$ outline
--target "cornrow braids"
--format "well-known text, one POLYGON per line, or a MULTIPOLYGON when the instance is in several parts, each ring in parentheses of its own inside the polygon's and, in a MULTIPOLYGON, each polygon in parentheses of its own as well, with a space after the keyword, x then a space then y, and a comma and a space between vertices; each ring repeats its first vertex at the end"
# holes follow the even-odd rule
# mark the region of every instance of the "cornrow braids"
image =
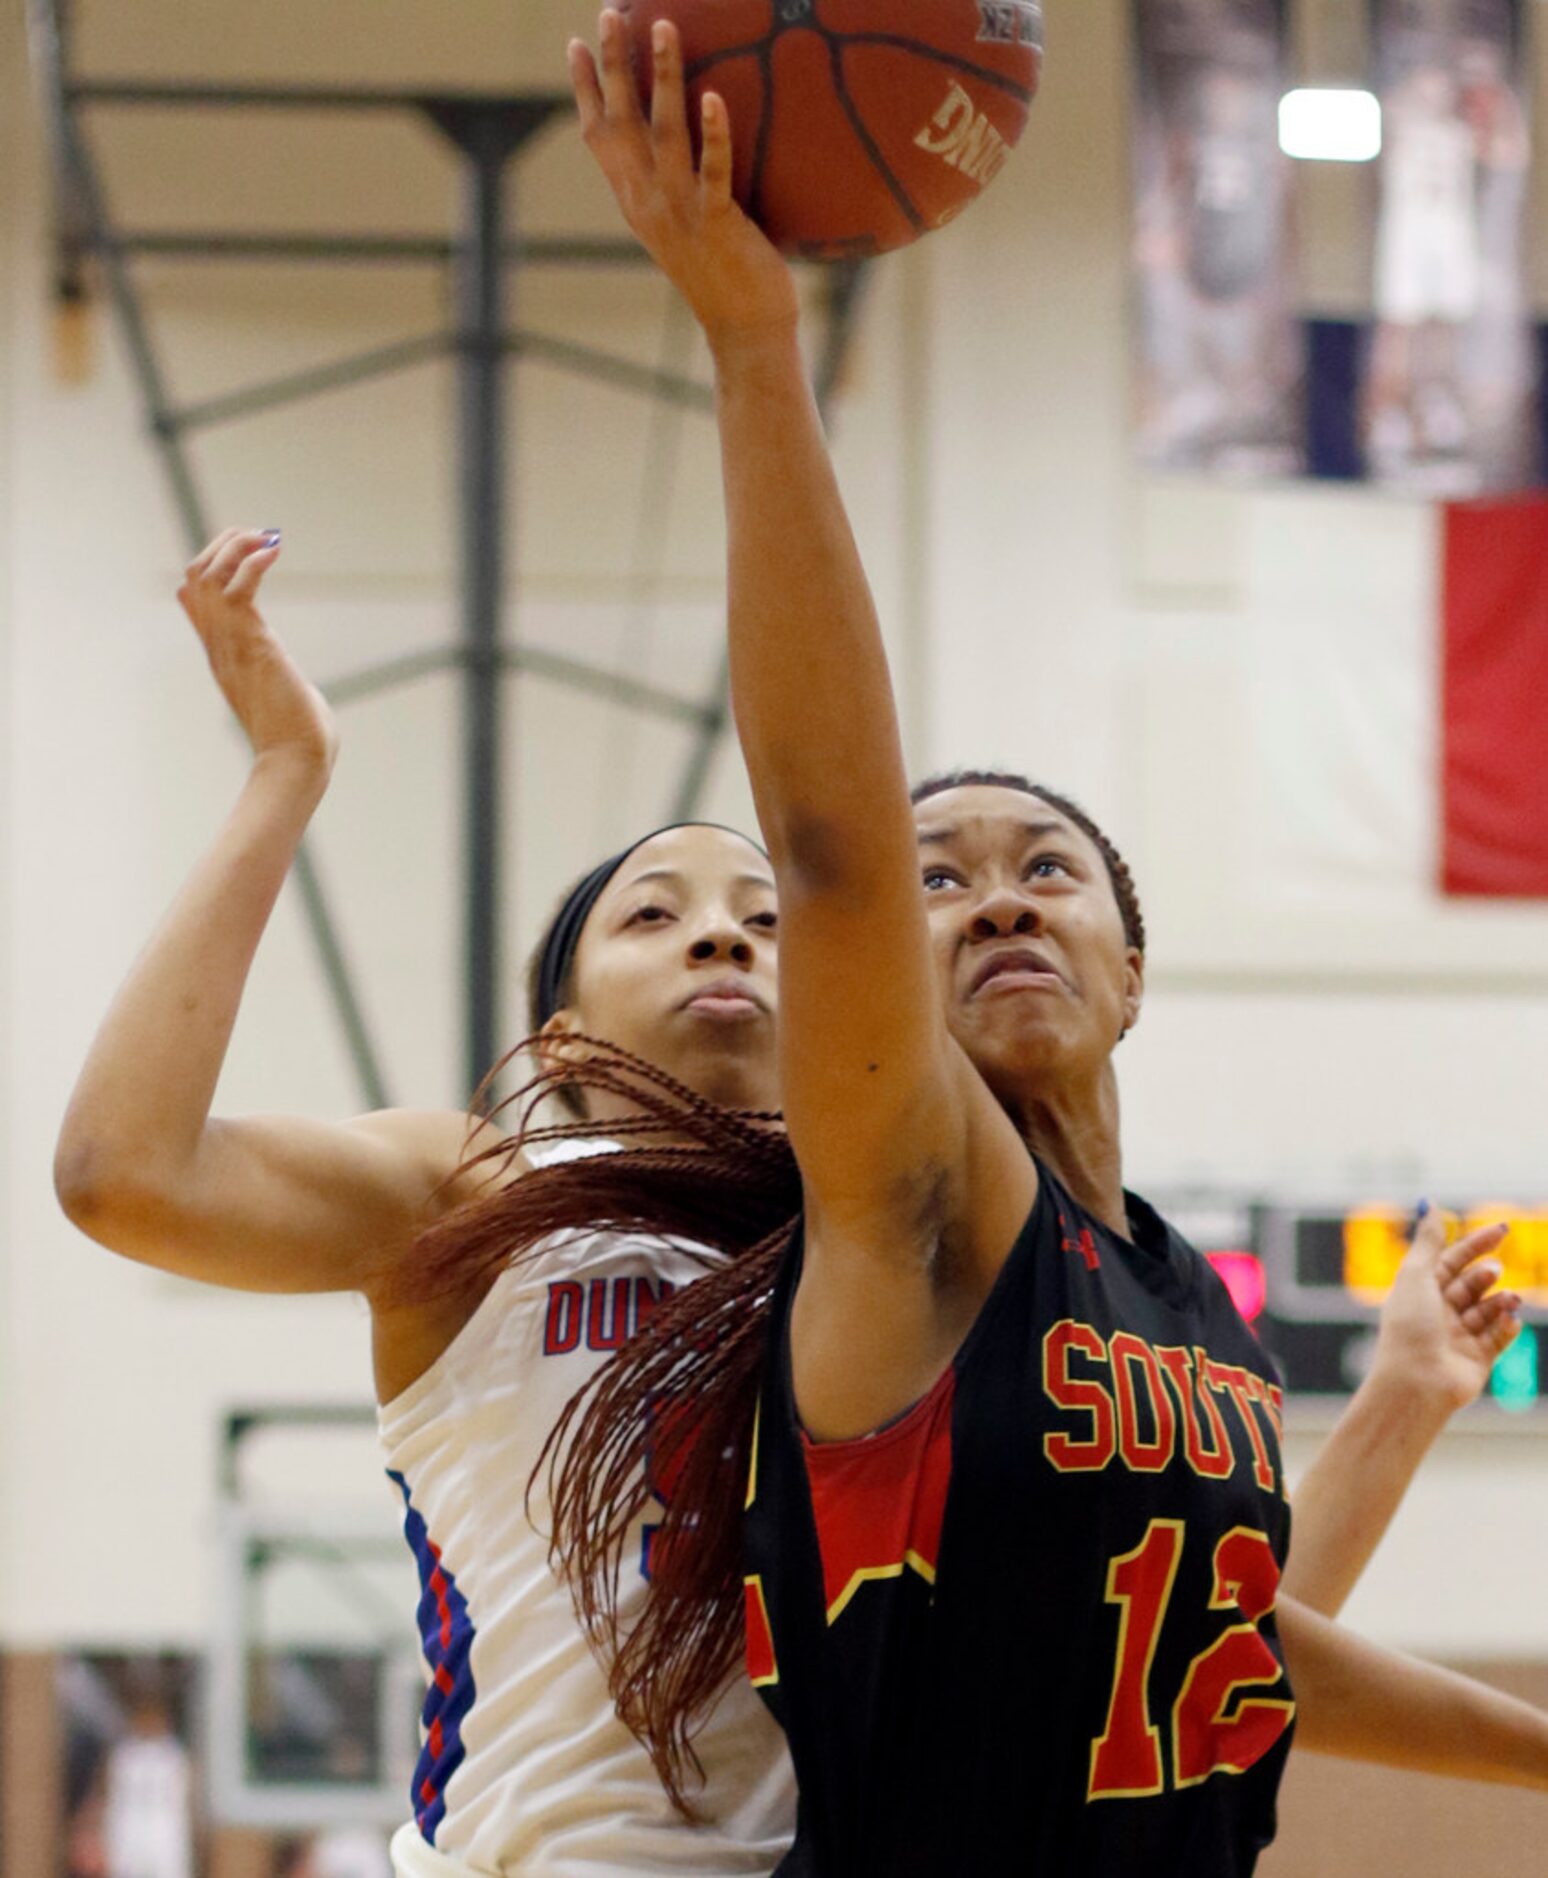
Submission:
POLYGON ((912 789, 910 799, 915 806, 934 796, 959 787, 994 787, 1014 790, 1041 800, 1070 821, 1093 842, 1102 858, 1122 919, 1125 942, 1143 954, 1146 947, 1146 929, 1138 893, 1130 868, 1111 839, 1085 810, 1071 799, 1018 773, 970 769, 960 769, 927 778, 912 789))
POLYGON ((617 1713, 646 1749, 675 1807, 692 1820, 687 1786, 704 1775, 692 1739, 740 1667, 745 1643, 741 1523, 773 1286, 794 1225, 794 1211, 756 1245, 663 1302, 630 1341, 570 1400, 537 1465, 550 1470, 554 1563, 570 1587, 578 1616, 606 1667, 617 1713), (650 1581, 639 1619, 625 1632, 618 1615, 619 1561, 635 1522, 658 1498, 665 1505, 652 1541, 650 1581))
POLYGON ((704 1249, 705 1276, 666 1298, 567 1404, 526 1484, 528 1497, 546 1473, 552 1509, 551 1557, 603 1666, 619 1716, 645 1747, 674 1805, 687 1820, 697 1818, 688 1791, 704 1774, 692 1741, 741 1662, 743 1643, 741 1516, 773 1284, 802 1203, 799 1172, 778 1115, 724 1110, 649 1063, 598 1039, 571 1038, 555 1060, 493 1110, 513 1131, 490 1148, 466 1156, 460 1171, 487 1166, 487 1191, 429 1226, 417 1239, 414 1259, 382 1286, 388 1303, 414 1303, 451 1295, 479 1296, 505 1270, 567 1234, 635 1233, 704 1249), (658 1498, 666 1508, 653 1538, 651 1573, 639 1617, 626 1627, 619 1613, 621 1552, 635 1522, 658 1498), (538 1105, 567 1088, 625 1098, 636 1112, 624 1120, 538 1126, 538 1105), (621 1148, 507 1175, 518 1151, 544 1142, 605 1139, 621 1148))
POLYGON ((487 1287, 507 1265, 531 1252, 539 1241, 566 1227, 699 1239, 721 1252, 740 1253, 752 1244, 736 1221, 745 1215, 756 1239, 767 1231, 770 1182, 783 1199, 795 1195, 780 1218, 792 1218, 800 1202, 793 1157, 778 1113, 728 1110, 685 1086, 655 1065, 603 1040, 574 1035, 534 1075, 483 1116, 481 1099, 517 1057, 540 1049, 539 1038, 523 1039, 491 1070, 470 1104, 469 1147, 481 1122, 505 1129, 489 1147, 465 1154, 446 1185, 482 1168, 488 1178, 484 1192, 431 1223, 416 1237, 414 1257, 377 1277, 379 1292, 389 1306, 423 1304, 487 1287), (537 1125, 540 1105, 570 1087, 623 1099, 634 1112, 626 1117, 537 1125), (512 1167, 523 1151, 552 1142, 633 1142, 623 1150, 529 1168, 512 1180, 512 1167), (730 1160, 750 1183, 746 1191, 722 1191, 716 1174, 730 1160))

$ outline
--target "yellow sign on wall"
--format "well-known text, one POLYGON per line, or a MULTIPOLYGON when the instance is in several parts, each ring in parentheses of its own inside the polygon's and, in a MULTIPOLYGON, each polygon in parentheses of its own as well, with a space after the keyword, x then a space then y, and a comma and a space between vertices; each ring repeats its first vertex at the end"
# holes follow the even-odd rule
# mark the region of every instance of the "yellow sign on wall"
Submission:
MULTIPOLYGON (((1442 1212, 1449 1240, 1496 1222, 1506 1221, 1511 1229, 1494 1256, 1503 1265, 1502 1287, 1516 1291, 1530 1304, 1548 1307, 1548 1208, 1524 1209, 1509 1202, 1475 1206, 1464 1215, 1442 1212)), ((1363 1303, 1378 1304, 1385 1299, 1408 1249, 1412 1215, 1394 1207, 1373 1207, 1350 1212, 1344 1219, 1344 1283, 1363 1303)))

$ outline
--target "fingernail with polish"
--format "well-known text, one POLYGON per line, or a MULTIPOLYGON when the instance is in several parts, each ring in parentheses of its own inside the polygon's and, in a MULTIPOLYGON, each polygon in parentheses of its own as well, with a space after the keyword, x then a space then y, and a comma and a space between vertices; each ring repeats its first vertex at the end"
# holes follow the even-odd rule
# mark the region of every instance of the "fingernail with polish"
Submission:
POLYGON ((261 545, 266 548, 278 545, 281 540, 281 530, 273 528, 263 531, 261 539, 261 545))
POLYGON ((1430 1202, 1425 1198, 1420 1200, 1416 1209, 1416 1220, 1422 1220, 1426 1217, 1430 1210, 1430 1202))

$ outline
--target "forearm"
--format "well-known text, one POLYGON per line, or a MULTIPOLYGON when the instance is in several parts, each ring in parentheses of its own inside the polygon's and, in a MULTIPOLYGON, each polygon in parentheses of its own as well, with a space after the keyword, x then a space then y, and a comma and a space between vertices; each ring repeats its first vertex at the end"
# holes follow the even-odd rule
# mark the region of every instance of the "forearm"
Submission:
POLYGON ((168 1181, 193 1162, 206 1123, 252 961, 302 835, 326 785, 326 768, 285 751, 258 758, 221 833, 187 880, 155 935, 134 965, 95 1037, 66 1113, 56 1156, 56 1182, 71 1211, 89 1207, 105 1180, 168 1181))
POLYGON ((912 870, 912 830, 906 823, 906 779, 887 664, 876 613, 791 325, 738 335, 715 345, 729 543, 730 658, 736 720, 762 823, 778 862, 799 846, 799 858, 824 864, 896 864, 893 846, 906 849, 912 870), (889 799, 899 807, 894 842, 883 836, 889 799))
POLYGON ((1297 1744, 1316 1752, 1441 1775, 1548 1790, 1548 1715, 1471 1679, 1373 1645, 1287 1597, 1279 1606, 1279 1629, 1297 1705, 1297 1744))
POLYGON ((1390 1524, 1419 1465, 1446 1423, 1450 1406, 1424 1387, 1376 1372, 1362 1385, 1295 1490, 1292 1545, 1282 1585, 1286 1594, 1327 1617, 1337 1616, 1390 1524))

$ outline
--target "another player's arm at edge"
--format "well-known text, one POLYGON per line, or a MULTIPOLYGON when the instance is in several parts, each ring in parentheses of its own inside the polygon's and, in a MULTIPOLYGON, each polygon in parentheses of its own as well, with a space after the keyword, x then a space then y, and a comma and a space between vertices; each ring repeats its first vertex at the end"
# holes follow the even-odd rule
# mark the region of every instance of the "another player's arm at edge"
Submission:
POLYGON ((1496 1254, 1507 1232, 1504 1224, 1485 1226, 1448 1245, 1440 1213, 1426 1209, 1383 1311, 1372 1369, 1295 1490, 1291 1550, 1282 1582, 1285 1593, 1328 1617, 1337 1616, 1390 1524, 1422 1460, 1453 1414, 1473 1401, 1485 1386, 1493 1363, 1519 1331, 1520 1295, 1494 1288, 1502 1273, 1496 1254))
POLYGON ((1548 1714, 1465 1676, 1376 1646, 1289 1597, 1282 1597, 1277 1610, 1278 1626, 1297 1706, 1296 1747, 1339 1757, 1434 1774, 1548 1791, 1548 1714))
MULTIPOLYGON (((209 1113, 251 964, 304 830, 327 788, 336 747, 331 715, 265 625, 254 605, 258 584, 279 551, 256 532, 227 531, 191 566, 179 597, 204 642, 214 674, 254 747, 252 767, 230 814, 127 977, 91 1045, 63 1121, 55 1157, 55 1185, 65 1212, 82 1231, 126 1257, 219 1285, 264 1292, 359 1290, 372 1298, 431 1218, 475 1192, 479 1177, 456 1173, 471 1146, 469 1118, 459 1113, 384 1112, 340 1123, 281 1116, 222 1120, 209 1113)), ((391 1326, 374 1310, 380 1383, 401 1379, 391 1326)), ((427 1326, 421 1313, 400 1325, 397 1340, 422 1345, 427 1326)))

